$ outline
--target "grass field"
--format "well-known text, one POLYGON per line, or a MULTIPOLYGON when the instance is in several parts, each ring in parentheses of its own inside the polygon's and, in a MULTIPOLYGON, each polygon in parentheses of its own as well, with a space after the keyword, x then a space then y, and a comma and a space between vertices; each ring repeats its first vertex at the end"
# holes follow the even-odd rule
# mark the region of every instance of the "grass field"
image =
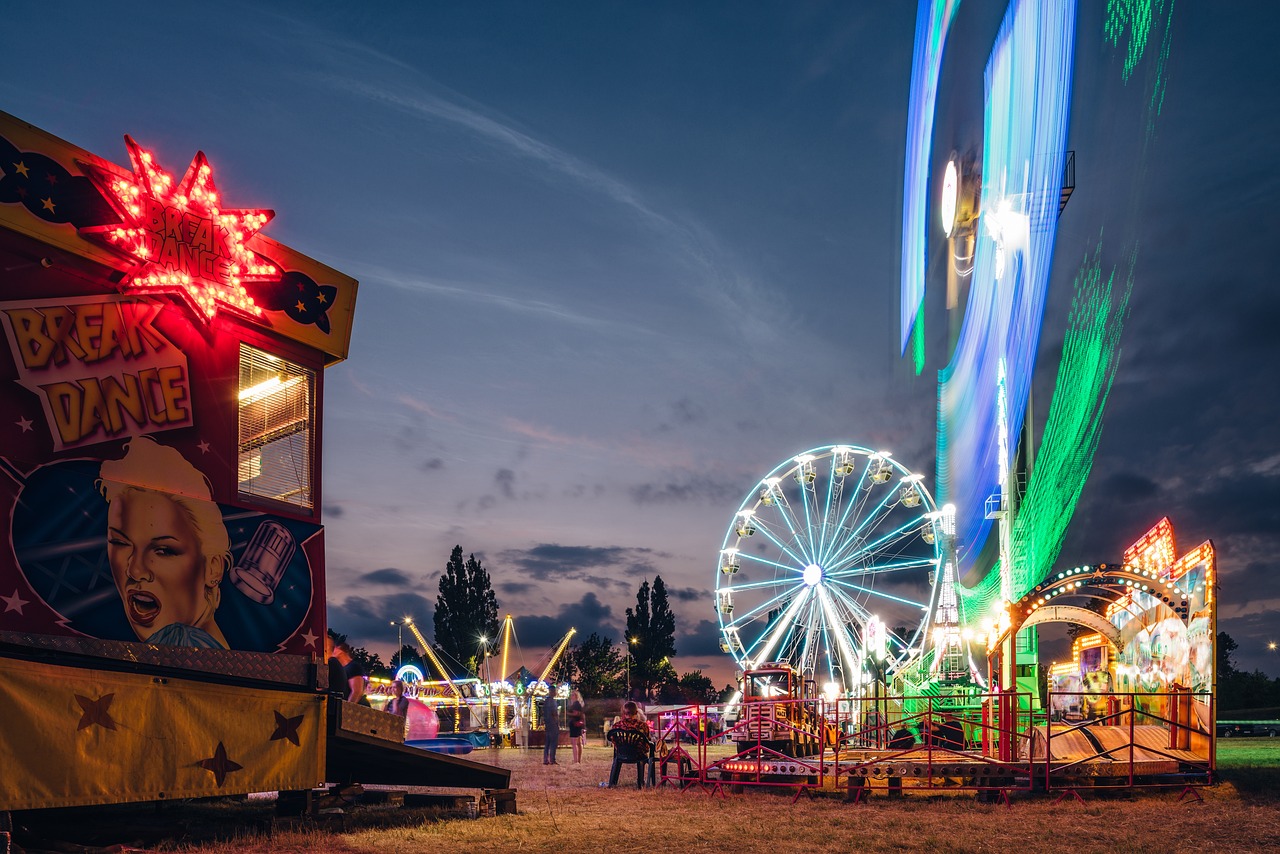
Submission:
MULTIPOLYGON (((211 854, 229 852, 357 852, 424 851, 436 854, 457 850, 540 852, 696 852, 700 851, 783 852, 809 850, 885 852, 921 851, 1108 852, 1141 852, 1188 848, 1245 851, 1277 850, 1280 840, 1280 739, 1240 739, 1221 744, 1218 758, 1225 782, 1202 791, 1203 803, 1189 797, 1178 802, 1179 788, 1149 794, 1110 791, 1084 792, 1084 803, 1068 798, 1055 805, 1051 796, 1017 797, 1012 806, 978 804, 971 793, 907 797, 896 802, 875 796, 866 804, 846 804, 835 798, 802 798, 792 805, 791 795, 757 792, 723 797, 669 790, 601 789, 611 756, 605 747, 588 747, 583 764, 541 765, 541 751, 490 750, 471 753, 471 758, 512 768, 512 785, 518 789, 519 814, 479 819, 444 818, 428 811, 356 806, 345 815, 345 830, 278 831, 268 836, 270 804, 210 805, 177 821, 175 827, 187 829, 186 842, 145 841, 146 846, 211 854), (229 843, 191 844, 219 824, 221 833, 244 833, 229 843)), ((571 762, 569 750, 563 750, 560 762, 571 762)))

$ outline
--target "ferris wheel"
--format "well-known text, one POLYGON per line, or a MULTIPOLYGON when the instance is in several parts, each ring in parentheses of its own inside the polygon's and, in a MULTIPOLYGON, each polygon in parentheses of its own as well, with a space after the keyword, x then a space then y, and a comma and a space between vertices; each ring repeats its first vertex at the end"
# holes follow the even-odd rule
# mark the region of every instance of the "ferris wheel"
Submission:
POLYGON ((780 463, 752 489, 733 516, 724 538, 716 572, 715 603, 723 651, 732 655, 743 670, 778 660, 788 662, 822 691, 850 697, 872 680, 896 669, 920 650, 933 608, 943 547, 942 517, 921 478, 884 453, 850 445, 834 445, 813 449, 780 463))

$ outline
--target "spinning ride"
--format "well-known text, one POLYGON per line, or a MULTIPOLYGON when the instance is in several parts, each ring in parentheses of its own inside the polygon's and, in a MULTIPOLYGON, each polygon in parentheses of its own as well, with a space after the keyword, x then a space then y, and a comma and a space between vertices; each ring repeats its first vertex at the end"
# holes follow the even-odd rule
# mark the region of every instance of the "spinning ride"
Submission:
POLYGON ((721 646, 745 671, 766 662, 786 662, 827 695, 851 696, 920 651, 938 593, 936 581, 944 547, 942 516, 921 478, 885 453, 845 444, 815 448, 780 463, 751 490, 731 520, 722 544, 716 578, 714 603, 721 631, 721 646))

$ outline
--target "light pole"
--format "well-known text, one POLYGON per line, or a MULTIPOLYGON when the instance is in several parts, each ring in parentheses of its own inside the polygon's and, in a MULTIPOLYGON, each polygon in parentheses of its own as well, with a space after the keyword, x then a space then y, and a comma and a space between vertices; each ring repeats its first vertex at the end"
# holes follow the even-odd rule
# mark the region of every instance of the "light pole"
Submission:
MULTIPOLYGON (((396 627, 398 631, 398 645, 396 653, 394 657, 398 657, 402 656, 403 644, 403 620, 400 621, 392 620, 389 625, 396 627)), ((403 666, 403 660, 399 663, 403 666)))
POLYGON ((632 695, 631 670, 631 664, 632 656, 631 647, 635 645, 638 641, 635 637, 628 637, 627 656, 626 660, 627 664, 627 699, 631 699, 632 695))

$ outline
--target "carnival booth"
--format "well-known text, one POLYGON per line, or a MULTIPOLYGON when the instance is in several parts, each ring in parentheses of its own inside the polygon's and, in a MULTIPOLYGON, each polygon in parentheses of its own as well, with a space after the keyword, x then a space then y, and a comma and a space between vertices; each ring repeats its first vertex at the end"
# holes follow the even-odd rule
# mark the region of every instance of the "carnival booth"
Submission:
POLYGON ((7 525, 7 543, 0 551, 0 702, 6 712, 0 740, 0 810, 170 799, 271 790, 308 790, 323 781, 506 786, 508 771, 404 748, 399 719, 332 699, 321 657, 326 625, 320 453, 324 368, 347 357, 358 283, 262 234, 274 212, 238 208, 216 190, 214 166, 199 152, 181 172, 126 136, 127 167, 119 166, 0 112, 0 517, 7 525))

